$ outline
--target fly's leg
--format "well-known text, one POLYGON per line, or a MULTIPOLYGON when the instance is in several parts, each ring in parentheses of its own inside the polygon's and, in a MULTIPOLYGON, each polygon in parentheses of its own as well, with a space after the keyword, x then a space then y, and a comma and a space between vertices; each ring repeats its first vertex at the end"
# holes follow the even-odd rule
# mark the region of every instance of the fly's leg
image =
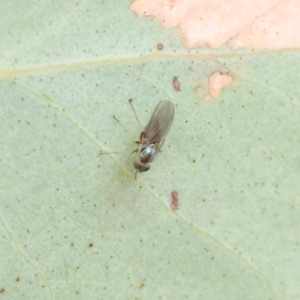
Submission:
POLYGON ((127 152, 102 152, 100 151, 99 155, 108 154, 117 154, 130 155, 134 153, 137 153, 138 152, 138 148, 136 149, 135 149, 129 153, 127 152))

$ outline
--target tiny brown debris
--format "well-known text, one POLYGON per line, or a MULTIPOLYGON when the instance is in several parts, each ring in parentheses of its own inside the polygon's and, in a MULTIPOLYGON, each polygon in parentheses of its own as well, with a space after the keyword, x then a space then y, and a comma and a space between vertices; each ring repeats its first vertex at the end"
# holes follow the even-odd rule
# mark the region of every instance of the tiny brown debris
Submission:
POLYGON ((157 49, 160 51, 163 50, 163 43, 162 45, 161 43, 157 45, 157 49))
POLYGON ((171 204, 170 206, 173 211, 177 210, 178 208, 178 192, 176 191, 172 191, 171 194, 171 204))
POLYGON ((179 82, 177 77, 173 77, 173 86, 175 90, 179 92, 180 90, 181 92, 180 86, 180 82, 179 82))

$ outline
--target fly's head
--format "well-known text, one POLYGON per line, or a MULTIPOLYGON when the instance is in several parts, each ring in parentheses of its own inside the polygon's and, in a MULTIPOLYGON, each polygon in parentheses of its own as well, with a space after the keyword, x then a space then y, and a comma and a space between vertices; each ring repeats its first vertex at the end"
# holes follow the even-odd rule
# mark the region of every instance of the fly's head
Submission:
POLYGON ((145 172, 149 170, 150 169, 150 165, 149 165, 146 163, 144 163, 140 161, 135 161, 134 164, 135 170, 136 168, 135 179, 137 178, 137 173, 140 172, 145 172))
POLYGON ((153 160, 154 159, 156 146, 153 144, 152 144, 145 147, 142 146, 144 145, 140 145, 139 154, 139 161, 135 161, 134 164, 135 170, 136 168, 136 174, 135 176, 136 178, 137 172, 145 172, 149 170, 150 169, 150 165, 148 163, 152 162, 153 160))
POLYGON ((149 170, 150 169, 150 165, 149 165, 146 163, 141 162, 139 161, 135 161, 134 164, 134 166, 136 170, 136 172, 145 172, 149 170))

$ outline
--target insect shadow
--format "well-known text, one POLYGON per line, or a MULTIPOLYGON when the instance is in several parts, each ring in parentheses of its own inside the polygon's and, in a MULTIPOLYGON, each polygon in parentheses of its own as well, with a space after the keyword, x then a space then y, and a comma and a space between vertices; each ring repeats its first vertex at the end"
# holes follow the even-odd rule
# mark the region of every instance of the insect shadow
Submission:
MULTIPOLYGON (((168 100, 164 100, 158 103, 151 116, 149 123, 142 130, 142 126, 138 118, 132 103, 132 99, 129 99, 129 102, 134 113, 137 121, 141 129, 140 137, 140 141, 135 141, 133 137, 129 131, 124 127, 118 119, 114 115, 113 117, 122 127, 127 133, 135 143, 139 145, 137 149, 133 150, 130 154, 138 152, 138 160, 134 161, 135 175, 135 180, 137 177, 137 172, 147 172, 150 168, 149 162, 150 163, 153 161, 155 156, 160 150, 164 143, 166 136, 168 133, 174 118, 174 104, 168 100)), ((123 152, 102 152, 100 154, 120 154, 123 152)))

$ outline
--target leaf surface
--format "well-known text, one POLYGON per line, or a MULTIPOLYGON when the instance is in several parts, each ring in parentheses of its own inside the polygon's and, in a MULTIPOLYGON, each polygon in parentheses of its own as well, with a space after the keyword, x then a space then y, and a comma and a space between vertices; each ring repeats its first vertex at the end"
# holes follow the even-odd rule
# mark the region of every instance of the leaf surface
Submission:
POLYGON ((300 263, 299 248, 300 173, 299 138, 300 111, 299 52, 254 52, 223 47, 218 50, 206 49, 187 51, 174 30, 166 30, 150 18, 140 19, 129 10, 130 1, 90 1, 82 2, 70 1, 44 1, 33 4, 29 1, 2 1, 0 10, 6 12, 0 23, 0 97, 1 101, 0 138, 0 227, 2 240, 0 250, 0 289, 2 299, 280 299, 299 298, 300 263), (112 116, 116 117, 132 134, 135 140, 139 139, 140 130, 127 99, 132 99, 138 115, 145 126, 157 104, 160 100, 171 100, 175 106, 175 118, 162 150, 151 164, 151 169, 134 179, 133 155, 99 155, 99 152, 121 151, 131 152, 136 145, 112 116), (219 96, 207 103, 203 100, 208 91, 208 77, 215 71, 228 72, 235 80, 219 96), (170 207, 172 191, 178 191, 179 209, 174 212, 170 207), (179 79, 181 92, 174 90, 172 80, 175 75, 179 79), (164 50, 156 49, 159 43, 163 44, 164 50), (204 87, 200 93, 196 93, 198 86, 204 87))

